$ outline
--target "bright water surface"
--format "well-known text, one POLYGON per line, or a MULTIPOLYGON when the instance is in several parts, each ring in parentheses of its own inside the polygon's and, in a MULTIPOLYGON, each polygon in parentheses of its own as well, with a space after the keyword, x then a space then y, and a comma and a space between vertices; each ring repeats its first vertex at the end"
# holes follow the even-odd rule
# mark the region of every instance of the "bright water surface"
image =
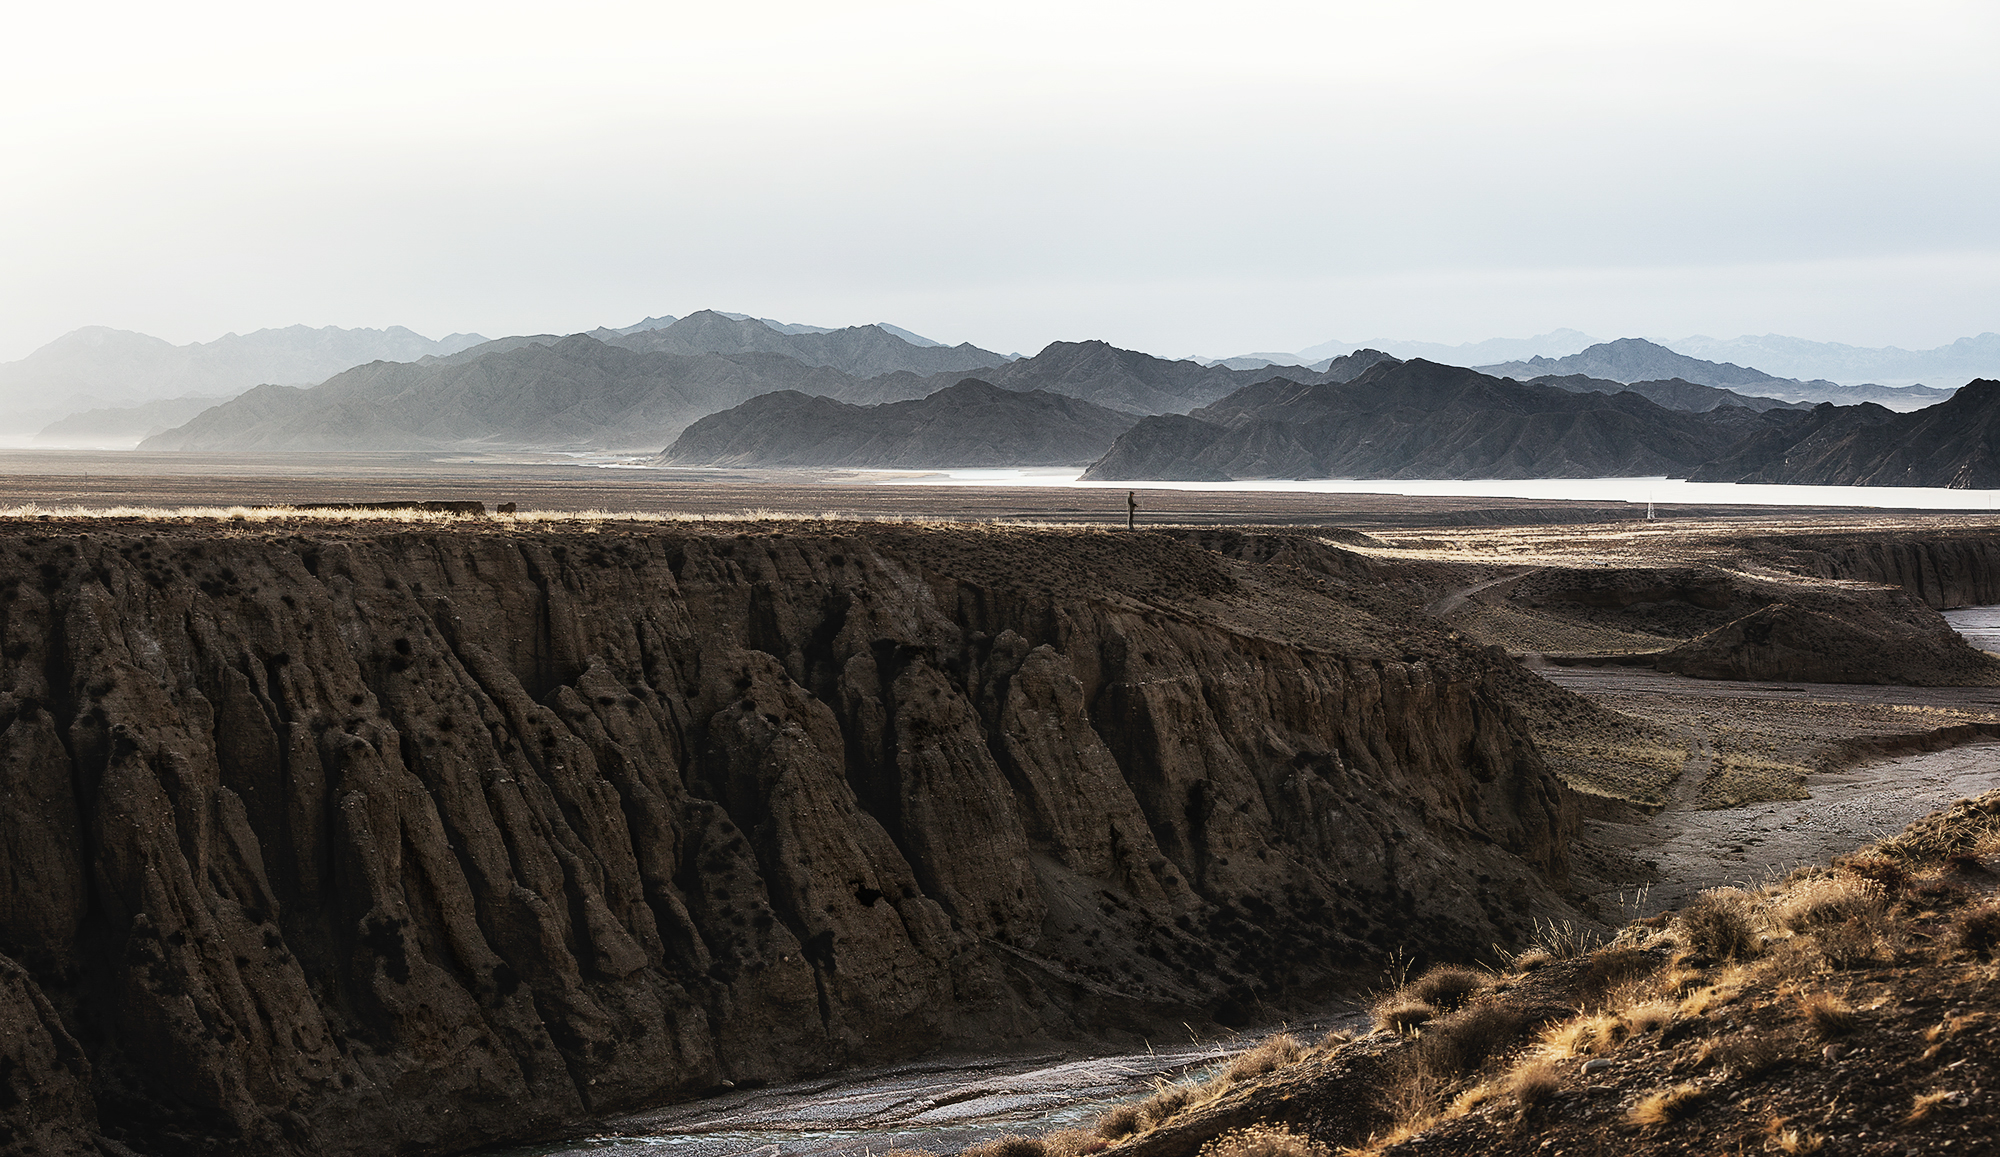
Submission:
POLYGON ((1942 612, 1945 618, 1962 637, 1971 645, 1982 650, 2000 652, 2000 606, 1987 605, 1966 607, 1942 612))
POLYGON ((1411 496, 1521 498, 1540 500, 1718 505, 1844 506, 1947 510, 2000 510, 2000 490, 1970 490, 1916 487, 1867 487, 1697 483, 1665 478, 1466 480, 1307 479, 1230 482, 1140 481, 1080 482, 1081 470, 1066 469, 961 469, 866 473, 887 484, 1070 487, 1102 489, 1159 489, 1230 492, 1290 492, 1344 494, 1391 494, 1411 496))

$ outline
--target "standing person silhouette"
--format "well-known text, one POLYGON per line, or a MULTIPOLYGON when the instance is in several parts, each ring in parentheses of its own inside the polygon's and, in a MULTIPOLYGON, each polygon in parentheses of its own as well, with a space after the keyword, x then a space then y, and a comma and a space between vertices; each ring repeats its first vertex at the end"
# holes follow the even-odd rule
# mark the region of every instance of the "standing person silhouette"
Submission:
POLYGON ((1135 529, 1136 519, 1136 512, 1138 508, 1135 491, 1128 491, 1128 530, 1135 529))

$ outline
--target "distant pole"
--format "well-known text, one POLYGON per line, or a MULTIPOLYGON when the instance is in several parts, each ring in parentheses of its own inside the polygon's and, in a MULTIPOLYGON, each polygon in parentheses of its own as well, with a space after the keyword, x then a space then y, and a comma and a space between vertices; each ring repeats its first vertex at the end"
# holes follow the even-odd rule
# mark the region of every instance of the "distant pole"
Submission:
POLYGON ((1128 491, 1128 531, 1136 528, 1136 512, 1138 508, 1135 491, 1128 491))

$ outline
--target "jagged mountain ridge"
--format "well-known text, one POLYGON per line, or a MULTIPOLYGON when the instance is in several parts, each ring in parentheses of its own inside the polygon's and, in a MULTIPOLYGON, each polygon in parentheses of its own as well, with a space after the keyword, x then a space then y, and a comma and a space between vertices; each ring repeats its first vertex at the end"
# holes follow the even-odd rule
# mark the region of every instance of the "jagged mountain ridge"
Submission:
POLYGON ((1871 403, 1844 408, 1825 403, 1811 411, 1800 425, 1764 431, 1692 473, 1691 481, 1823 485, 1923 486, 1962 489, 2000 489, 2000 381, 1974 380, 1937 405, 1902 415, 1871 403))
POLYGON ((270 451, 428 450, 472 446, 656 451, 694 419, 762 393, 802 387, 810 392, 837 395, 856 381, 834 369, 807 367, 793 359, 769 353, 687 356, 636 352, 576 334, 547 345, 535 343, 439 364, 379 363, 358 367, 311 389, 262 386, 140 445, 143 450, 270 451))
POLYGON ((1683 475, 1753 432, 1795 420, 1783 409, 1760 414, 1738 407, 1722 407, 1703 414, 1668 409, 1635 394, 1580 393, 1497 378, 1471 370, 1420 361, 1380 363, 1348 383, 1304 385, 1276 377, 1181 417, 1144 419, 1083 475, 1089 480, 1312 478, 1500 478, 1683 475))
POLYGON ((792 357, 809 366, 830 367, 857 378, 870 378, 901 371, 923 375, 984 370, 1006 364, 1009 358, 965 343, 955 347, 916 344, 876 324, 824 331, 789 326, 802 332, 782 332, 760 319, 736 318, 714 311, 698 311, 668 325, 625 333, 600 332, 592 334, 609 344, 644 352, 657 352, 692 356, 701 354, 774 353, 792 357))
POLYGON ((864 407, 790 391, 763 395, 695 422, 656 460, 662 465, 842 467, 846 468, 1060 466, 1089 464, 1140 417, 1042 390, 1010 391, 976 379, 968 379, 919 399, 864 407))
MULTIPOLYGON (((862 378, 771 352, 687 355, 636 351, 586 335, 500 339, 445 358, 357 367, 314 388, 262 387, 140 444, 145 450, 262 451, 339 451, 525 447, 659 452, 692 422, 765 393, 790 390, 860 405, 918 399, 958 383, 966 374, 955 371, 924 375, 903 371, 862 378)), ((1137 413, 1159 412, 1140 405, 1186 405, 1219 398, 1257 376, 1162 359, 1091 342, 1054 344, 1035 356, 1004 363, 982 373, 1004 389, 1045 391, 1137 413)), ((1309 380, 1346 380, 1386 354, 1364 351, 1336 361, 1309 380)), ((916 356, 955 356, 958 348, 907 347, 916 356)), ((682 333, 727 332, 706 321, 682 333)), ((832 330, 828 335, 775 335, 787 341, 844 333, 832 330)), ((878 330, 868 340, 900 341, 878 330)))
POLYGON ((1529 379, 1529 384, 1546 385, 1572 392, 1635 393, 1669 409, 1701 413, 1723 406, 1737 406, 1760 412, 1773 409, 1809 410, 1813 407, 1810 403, 1744 395, 1732 390, 1698 384, 1681 379, 1624 383, 1578 375, 1550 375, 1529 379))

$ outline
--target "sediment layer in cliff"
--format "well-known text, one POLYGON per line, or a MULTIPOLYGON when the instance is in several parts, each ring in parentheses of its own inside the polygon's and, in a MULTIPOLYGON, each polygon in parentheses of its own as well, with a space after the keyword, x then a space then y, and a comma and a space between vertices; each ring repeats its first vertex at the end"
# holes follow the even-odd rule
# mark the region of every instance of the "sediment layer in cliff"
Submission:
POLYGON ((1464 644, 1362 577, 1226 557, 1165 535, 815 524, 619 531, 398 529, 392 524, 236 532, 137 522, 0 525, 0 1093, 0 1151, 92 1153, 101 1137, 139 1152, 318 1153, 448 1152, 548 1131, 620 1108, 940 1047, 1108 1037, 1184 1022, 1242 1022, 1310 997, 1393 949, 1460 955, 1521 936, 1559 901, 1576 809, 1496 690, 1502 658, 1464 644))

